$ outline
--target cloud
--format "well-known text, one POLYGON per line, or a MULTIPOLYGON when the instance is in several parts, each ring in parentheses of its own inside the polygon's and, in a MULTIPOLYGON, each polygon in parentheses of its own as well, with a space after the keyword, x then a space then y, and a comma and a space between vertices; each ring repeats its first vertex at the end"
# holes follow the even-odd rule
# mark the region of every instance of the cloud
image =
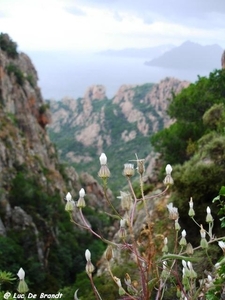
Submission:
POLYGON ((192 26, 196 26, 203 27, 207 25, 210 19, 210 21, 214 27, 216 24, 222 27, 225 23, 225 5, 224 0, 188 0, 190 1, 184 0, 153 0, 155 1, 147 0, 138 0, 140 1, 132 0, 125 0, 121 1, 117 0, 106 1, 102 0, 80 0, 77 2, 81 5, 87 5, 91 7, 95 7, 108 9, 112 10, 113 9, 119 12, 129 12, 143 19, 147 23, 151 23, 154 21, 165 21, 175 23, 180 23, 184 25, 192 26), (217 18, 215 18, 215 13, 217 14, 217 18))
POLYGON ((8 33, 19 45, 23 49, 42 49, 46 50, 57 49, 61 50, 70 49, 82 50, 87 49, 94 51, 109 49, 119 49, 133 47, 149 47, 160 44, 169 43, 179 45, 186 40, 189 40, 203 44, 210 44, 217 43, 224 47, 225 9, 224 0, 184 0, 81 0, 19 0, 1 0, 0 21, 1 19, 1 30, 8 33))
POLYGON ((77 7, 73 6, 71 8, 71 6, 69 7, 65 7, 65 11, 71 14, 78 16, 84 16, 87 14, 84 12, 85 11, 77 7))

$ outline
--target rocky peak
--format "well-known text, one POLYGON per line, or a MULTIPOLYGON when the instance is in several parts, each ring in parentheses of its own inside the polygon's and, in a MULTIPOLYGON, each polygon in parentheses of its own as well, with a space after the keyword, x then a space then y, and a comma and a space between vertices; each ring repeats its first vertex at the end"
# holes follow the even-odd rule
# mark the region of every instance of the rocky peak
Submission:
POLYGON ((93 85, 89 87, 88 88, 85 93, 84 98, 84 99, 97 100, 95 99, 99 100, 102 100, 106 98, 107 98, 106 95, 106 90, 104 86, 102 85, 93 85))

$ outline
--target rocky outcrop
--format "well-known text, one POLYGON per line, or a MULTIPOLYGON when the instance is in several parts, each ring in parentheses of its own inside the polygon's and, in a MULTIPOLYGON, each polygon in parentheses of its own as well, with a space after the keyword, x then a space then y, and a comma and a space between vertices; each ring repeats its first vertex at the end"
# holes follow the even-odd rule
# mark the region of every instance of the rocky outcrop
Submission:
POLYGON ((50 101, 50 105, 52 114, 52 122, 48 127, 51 139, 58 145, 62 159, 75 165, 77 170, 82 171, 86 171, 92 175, 96 174, 98 166, 95 161, 102 151, 109 155, 112 162, 112 170, 115 179, 122 173, 118 171, 117 165, 125 163, 128 158, 128 150, 130 159, 134 158, 135 152, 141 157, 146 159, 146 168, 150 173, 152 170, 153 156, 151 147, 149 141, 151 135, 161 129, 168 126, 173 122, 167 115, 167 110, 169 103, 168 99, 171 98, 172 92, 176 94, 190 84, 186 81, 181 81, 174 78, 166 78, 157 84, 131 85, 122 85, 112 100, 105 98, 105 88, 102 86, 90 86, 82 99, 65 98, 60 101, 50 101), (114 163, 114 157, 118 158, 114 163), (118 173, 114 173, 116 168, 118 173), (82 169, 78 169, 82 165, 82 169))
MULTIPOLYGON (((138 108, 136 103, 133 100, 135 96, 135 86, 129 86, 125 85, 120 88, 116 95, 113 99, 113 103, 118 104, 121 110, 128 122, 137 124, 137 130, 136 134, 140 133, 145 136, 149 135, 153 132, 155 132, 161 128, 159 127, 166 127, 170 125, 172 121, 167 114, 167 110, 169 103, 168 99, 172 98, 171 97, 171 92, 178 93, 184 88, 188 86, 190 83, 186 81, 181 81, 177 79, 173 78, 166 78, 159 83, 153 85, 151 90, 138 99, 139 103, 146 106, 147 109, 142 111, 138 108), (156 114, 152 111, 151 107, 155 110, 156 114), (160 126, 159 122, 163 122, 160 126)), ((133 134, 134 139, 136 135, 133 134)))

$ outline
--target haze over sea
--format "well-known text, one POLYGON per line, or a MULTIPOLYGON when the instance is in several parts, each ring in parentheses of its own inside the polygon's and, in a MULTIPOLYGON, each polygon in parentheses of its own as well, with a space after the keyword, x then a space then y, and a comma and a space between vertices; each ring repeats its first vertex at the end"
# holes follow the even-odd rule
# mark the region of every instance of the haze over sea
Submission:
POLYGON ((117 92, 121 85, 126 84, 158 83, 166 77, 174 77, 183 80, 187 80, 193 82, 197 81, 197 76, 208 76, 211 70, 194 70, 170 69, 146 66, 144 62, 150 58, 135 58, 125 57, 107 56, 98 54, 80 53, 38 52, 27 52, 37 70, 39 78, 39 83, 44 99, 51 99, 60 100, 65 97, 72 97, 76 99, 84 96, 88 86, 100 84, 105 86, 107 97, 111 99, 117 92))

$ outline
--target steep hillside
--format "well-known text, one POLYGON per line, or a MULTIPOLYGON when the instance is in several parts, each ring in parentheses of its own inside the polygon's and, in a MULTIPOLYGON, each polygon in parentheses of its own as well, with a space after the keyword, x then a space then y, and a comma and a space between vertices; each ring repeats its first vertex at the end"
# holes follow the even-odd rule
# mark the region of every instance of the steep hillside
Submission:
POLYGON ((83 98, 77 99, 66 98, 60 101, 50 101, 50 105, 52 114, 52 122, 48 127, 49 132, 51 139, 57 146, 60 153, 61 159, 76 167, 80 171, 86 171, 95 176, 98 170, 99 163, 98 156, 101 152, 106 152, 109 159, 109 166, 112 173, 112 181, 117 183, 121 188, 124 184, 126 180, 117 182, 116 178, 119 178, 124 164, 129 160, 135 159, 135 152, 141 158, 145 158, 148 172, 149 174, 152 170, 151 166, 153 157, 149 139, 151 135, 161 129, 170 125, 172 120, 168 118, 166 111, 169 103, 168 99, 171 98, 171 92, 177 94, 180 90, 189 85, 187 81, 182 81, 172 78, 167 78, 156 84, 146 83, 148 84, 134 86, 126 85, 121 86, 114 98, 110 100, 105 97, 105 89, 102 85, 89 87, 83 98))
MULTIPOLYGON (((46 128, 51 119, 48 106, 44 101, 37 83, 38 75, 30 59, 26 54, 17 52, 17 45, 5 34, 0 34, 0 41, 0 171, 0 270, 6 271, 16 274, 21 266, 26 272, 30 289, 36 292, 56 292, 63 285, 68 285, 74 281, 75 274, 83 270, 84 262, 80 257, 86 246, 85 241, 87 237, 91 246, 92 240, 83 233, 74 229, 65 210, 65 204, 63 199, 69 190, 76 200, 81 184, 88 191, 89 207, 94 204, 96 210, 103 205, 103 193, 101 187, 97 184, 96 180, 86 173, 79 176, 72 167, 64 168, 59 162, 56 149, 49 138, 46 128), (79 257, 79 263, 75 260, 79 257)), ((101 218, 98 214, 98 226, 102 227, 101 218)), ((90 208, 88 214, 94 215, 90 208)))

